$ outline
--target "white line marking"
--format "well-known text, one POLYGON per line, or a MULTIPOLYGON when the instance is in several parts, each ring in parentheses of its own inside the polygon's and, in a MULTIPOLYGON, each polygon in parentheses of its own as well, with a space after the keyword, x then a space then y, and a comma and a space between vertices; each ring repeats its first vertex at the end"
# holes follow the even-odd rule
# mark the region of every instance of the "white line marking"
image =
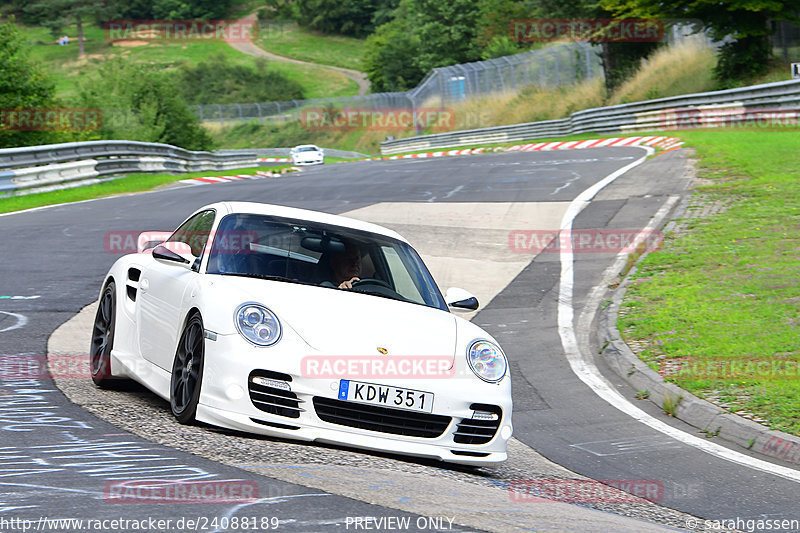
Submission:
POLYGON ((0 311, 0 313, 14 317, 17 319, 17 323, 15 325, 7 327, 1 330, 0 329, 0 333, 10 331, 24 327, 28 323, 28 318, 24 315, 10 312, 0 311))
MULTIPOLYGON (((584 357, 580 350, 574 326, 573 291, 574 281, 573 254, 565 247, 560 253, 561 267, 558 310, 558 327, 564 351, 572 370, 578 378, 609 404, 637 421, 677 440, 721 459, 767 473, 773 474, 791 481, 800 482, 800 471, 748 456, 675 428, 651 416, 629 402, 600 373, 589 356, 584 357)), ((649 147, 640 147, 647 151, 647 155, 616 171, 584 191, 570 205, 562 218, 561 231, 569 231, 576 216, 600 190, 631 169, 645 161, 655 150, 649 147)), ((606 284, 601 282, 592 291, 579 321, 579 328, 582 332, 582 340, 588 336, 590 318, 606 284)), ((651 229, 671 208, 669 201, 651 220, 646 229, 651 229)), ((619 254, 615 263, 603 275, 619 272, 620 266, 625 259, 625 255, 619 254)), ((678 198, 672 197, 671 202, 675 202, 678 198)))
POLYGON ((464 187, 465 186, 461 185, 455 188, 447 193, 444 197, 446 199, 451 197, 455 194, 463 189, 464 187))

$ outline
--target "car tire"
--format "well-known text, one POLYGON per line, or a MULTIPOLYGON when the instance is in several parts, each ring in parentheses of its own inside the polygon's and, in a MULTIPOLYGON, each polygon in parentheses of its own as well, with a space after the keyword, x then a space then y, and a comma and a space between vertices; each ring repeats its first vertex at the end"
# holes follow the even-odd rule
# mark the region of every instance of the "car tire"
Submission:
POLYGON ((113 348, 115 328, 116 308, 116 291, 114 282, 110 281, 106 286, 101 295, 98 306, 93 327, 90 348, 90 369, 93 382, 100 387, 108 387, 114 380, 111 376, 111 368, 110 355, 113 348))
POLYGON ((170 405, 173 416, 182 424, 190 424, 194 422, 201 389, 204 361, 204 329, 202 319, 199 313, 195 313, 189 319, 181 334, 172 368, 170 384, 170 405))

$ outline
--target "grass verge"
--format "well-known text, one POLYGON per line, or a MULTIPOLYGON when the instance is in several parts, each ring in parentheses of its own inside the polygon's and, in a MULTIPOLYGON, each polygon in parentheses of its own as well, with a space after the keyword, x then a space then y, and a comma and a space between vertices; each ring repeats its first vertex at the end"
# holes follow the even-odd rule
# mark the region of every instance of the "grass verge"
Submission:
POLYGON ((772 428, 800 435, 800 269, 800 196, 797 155, 800 150, 800 138, 796 131, 713 130, 680 132, 681 138, 698 152, 701 178, 708 184, 698 188, 693 205, 696 210, 717 206, 718 214, 702 217, 687 217, 677 231, 667 236, 662 250, 650 254, 641 262, 625 296, 619 326, 626 340, 644 343, 640 357, 669 380, 698 396, 707 398, 730 410, 766 423, 772 428))
MULTIPOLYGON (((5 213, 58 204, 67 203, 131 193, 149 191, 161 186, 181 180, 199 177, 231 175, 245 175, 254 174, 263 168, 248 168, 246 169, 234 169, 223 171, 214 171, 198 172, 175 175, 169 174, 149 174, 143 173, 131 174, 118 179, 102 182, 98 184, 55 191, 30 194, 0 198, 0 213, 5 213)), ((283 165, 268 168, 272 170, 283 168, 290 165, 283 165)))
POLYGON ((292 21, 271 20, 260 23, 256 44, 265 50, 285 57, 319 64, 336 66, 360 71, 362 67, 362 59, 365 48, 365 40, 345 36, 325 35, 299 27, 297 23, 292 21))

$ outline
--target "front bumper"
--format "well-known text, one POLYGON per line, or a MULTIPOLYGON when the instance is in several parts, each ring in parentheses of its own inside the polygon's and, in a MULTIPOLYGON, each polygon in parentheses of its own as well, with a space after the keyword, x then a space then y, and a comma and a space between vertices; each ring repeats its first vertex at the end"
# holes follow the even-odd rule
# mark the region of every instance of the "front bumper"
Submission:
POLYGON ((293 160, 293 164, 299 166, 315 165, 324 163, 324 158, 310 158, 306 159, 299 159, 293 160))
MULTIPOLYGON (((206 360, 196 419, 213 425, 265 435, 346 445, 364 449, 435 458, 448 462, 471 465, 483 465, 502 462, 507 459, 506 445, 513 432, 511 421, 512 408, 510 382, 508 375, 500 384, 485 383, 473 375, 460 372, 457 367, 453 377, 434 379, 357 379, 378 384, 432 392, 435 396, 433 414, 440 422, 441 433, 436 436, 410 436, 331 422, 330 405, 338 402, 339 379, 311 378, 302 375, 301 360, 305 355, 320 356, 298 339, 284 338, 277 346, 256 349, 237 335, 218 335, 216 341, 206 341, 206 360), (248 381, 253 371, 262 369, 274 377, 281 373, 289 378, 287 385, 296 401, 278 401, 290 408, 256 408, 248 381), (496 429, 490 437, 477 439, 480 443, 471 444, 475 439, 458 435, 475 424, 475 403, 497 407, 496 429), (315 397, 318 403, 329 405, 325 413, 315 405, 315 397)), ((416 424, 418 418, 427 418, 405 410, 389 409, 399 419, 406 417, 416 424)), ((373 406, 346 401, 346 406, 357 411, 371 411, 373 406)))

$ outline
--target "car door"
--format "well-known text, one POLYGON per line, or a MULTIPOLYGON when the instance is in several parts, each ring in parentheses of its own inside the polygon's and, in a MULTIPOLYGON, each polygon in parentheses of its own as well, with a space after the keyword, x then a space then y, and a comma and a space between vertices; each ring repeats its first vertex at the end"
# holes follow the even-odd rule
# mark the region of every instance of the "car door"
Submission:
POLYGON ((139 345, 143 358, 170 372, 172 365, 185 311, 183 303, 193 284, 198 282, 200 261, 214 222, 215 214, 214 210, 207 210, 196 214, 182 224, 164 244, 170 250, 185 250, 182 254, 189 260, 189 264, 161 259, 153 258, 143 270, 141 275, 139 304, 137 309, 139 329, 139 345))

